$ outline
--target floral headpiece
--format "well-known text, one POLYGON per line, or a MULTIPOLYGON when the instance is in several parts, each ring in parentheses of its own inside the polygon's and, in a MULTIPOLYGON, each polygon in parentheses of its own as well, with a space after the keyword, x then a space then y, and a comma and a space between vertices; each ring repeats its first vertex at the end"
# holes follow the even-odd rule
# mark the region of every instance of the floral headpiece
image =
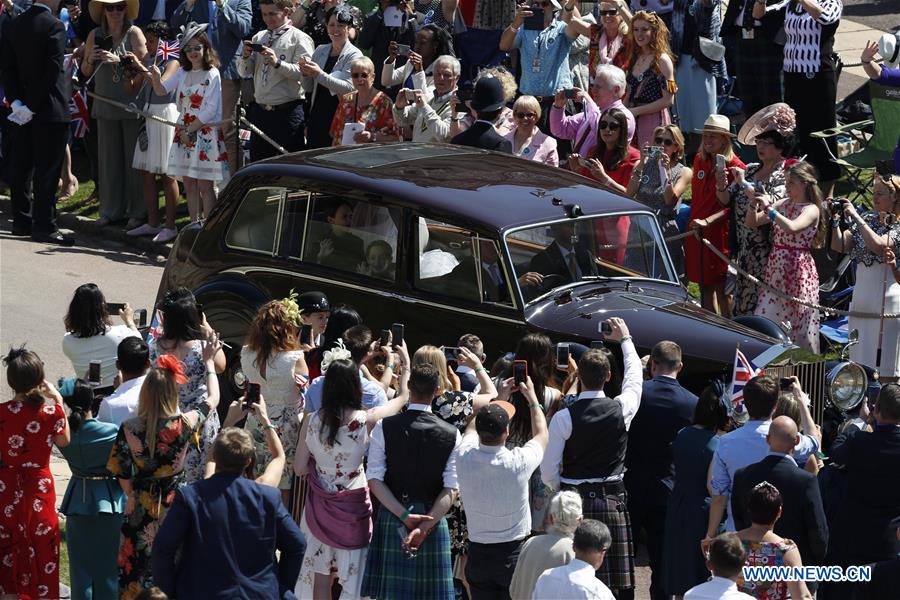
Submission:
POLYGON ((293 288, 290 291, 288 296, 279 301, 281 304, 286 314, 287 318, 293 322, 296 327, 300 328, 303 323, 301 317, 301 311, 297 302, 298 294, 293 288))
POLYGON ((339 338, 336 343, 336 346, 330 350, 326 350, 323 354, 320 370, 324 374, 332 362, 336 360, 351 359, 351 352, 345 348, 343 340, 339 338))
POLYGON ((176 383, 180 385, 185 385, 188 381, 182 362, 178 358, 171 354, 163 354, 157 360, 157 368, 169 371, 173 376, 176 383))
POLYGON ((784 103, 777 103, 771 107, 771 111, 762 119, 759 125, 761 132, 771 131, 775 131, 784 136, 792 134, 796 128, 796 116, 795 112, 791 107, 784 103))

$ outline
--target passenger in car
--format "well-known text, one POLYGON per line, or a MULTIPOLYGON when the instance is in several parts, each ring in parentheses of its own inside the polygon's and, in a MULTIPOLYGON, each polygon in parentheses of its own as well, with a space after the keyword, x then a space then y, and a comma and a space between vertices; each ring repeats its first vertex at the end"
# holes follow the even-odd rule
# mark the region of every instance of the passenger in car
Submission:
POLYGON ((529 270, 539 273, 545 277, 550 276, 560 277, 566 283, 578 281, 581 277, 597 275, 597 268, 594 257, 584 245, 578 243, 573 223, 564 222, 555 224, 550 227, 554 237, 554 242, 538 253, 531 260, 529 270))
POLYGON ((393 258, 393 250, 390 244, 384 240, 375 240, 368 245, 364 262, 360 263, 357 269, 360 273, 379 278, 392 281, 394 279, 395 265, 393 258))
POLYGON ((328 227, 318 224, 313 224, 310 232, 313 238, 308 246, 307 259, 311 258, 316 262, 323 265, 351 272, 356 272, 358 265, 365 260, 364 241, 350 231, 353 214, 353 206, 346 200, 337 199, 326 207, 324 216, 328 227))

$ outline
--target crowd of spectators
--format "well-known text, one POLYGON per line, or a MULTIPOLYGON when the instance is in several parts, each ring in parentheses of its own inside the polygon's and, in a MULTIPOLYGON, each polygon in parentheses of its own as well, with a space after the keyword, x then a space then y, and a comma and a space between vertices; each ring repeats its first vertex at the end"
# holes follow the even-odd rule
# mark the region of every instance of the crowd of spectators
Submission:
POLYGON ((810 400, 795 377, 788 387, 764 374, 751 379, 742 390, 749 420, 741 425, 723 382, 715 380, 697 397, 678 382, 683 353, 675 342, 657 342, 643 367, 625 321, 611 317, 600 348, 570 343, 569 365, 556 364, 553 343, 543 334, 529 333, 507 354, 473 332, 461 335, 453 347, 424 345, 412 352, 387 329, 377 339, 351 306, 331 306, 324 294, 311 291, 261 305, 240 352, 247 392, 226 406, 219 404, 224 347, 191 293, 182 287, 165 293, 145 342, 127 304, 119 312, 126 326, 112 326, 103 294, 94 284, 84 284, 73 294, 63 338, 76 376, 50 385, 37 355, 22 346, 6 356, 7 381, 17 395, 0 406, 0 526, 3 593, 58 598, 60 537, 49 458, 55 444, 73 471, 59 510, 65 515, 72 598, 115 597, 403 598, 636 598, 635 557, 645 543, 651 572, 649 598, 725 598, 889 598, 896 587, 900 493, 891 474, 900 470, 900 386, 885 384, 872 408, 865 400, 828 449, 829 465, 822 471, 822 433, 809 411, 810 400), (874 565, 872 582, 848 583, 745 579, 741 566, 874 565), (487 355, 501 355, 486 369, 487 355))

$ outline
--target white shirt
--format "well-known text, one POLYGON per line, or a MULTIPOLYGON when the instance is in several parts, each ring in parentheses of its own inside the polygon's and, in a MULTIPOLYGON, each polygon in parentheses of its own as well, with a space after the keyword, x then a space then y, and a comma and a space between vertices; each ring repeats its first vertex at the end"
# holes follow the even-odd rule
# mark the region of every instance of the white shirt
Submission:
POLYGON ((451 117, 454 115, 450 104, 451 92, 442 95, 426 98, 426 103, 420 108, 416 102, 399 109, 395 104, 392 110, 395 120, 403 125, 412 127, 412 142, 448 142, 450 138, 451 117))
POLYGON ((575 557, 569 564, 545 570, 538 579, 531 600, 614 600, 613 594, 601 581, 596 578, 594 568, 589 564, 575 557))
POLYGON ((693 587, 685 593, 684 600, 752 600, 753 597, 745 593, 738 591, 736 582, 730 579, 714 576, 711 580, 693 587))
POLYGON ((98 420, 119 425, 124 421, 137 416, 140 393, 146 374, 136 378, 125 381, 116 388, 115 392, 102 400, 97 416, 98 420))
MULTIPOLYGON (((112 386, 117 372, 115 364, 117 359, 117 349, 120 342, 129 337, 139 337, 139 333, 123 324, 110 326, 104 334, 92 336, 87 338, 79 338, 70 333, 65 334, 62 341, 62 348, 63 352, 72 364, 76 377, 87 378, 89 363, 94 360, 101 361, 101 380, 98 387, 108 387, 112 386)), ((42 6, 38 4, 34 6, 42 6)))
POLYGON ((466 511, 469 540, 477 543, 490 544, 514 541, 527 537, 531 530, 531 519, 529 499, 529 479, 543 458, 543 448, 533 438, 523 446, 509 450, 503 445, 487 446, 480 443, 477 433, 472 432, 463 437, 457 460, 457 473, 460 495, 466 511))
MULTIPOLYGON (((376 479, 384 482, 387 467, 385 449, 385 443, 382 420, 377 423, 370 436, 370 441, 366 474, 368 480, 376 479)), ((456 430, 456 441, 454 447, 449 456, 443 472, 443 487, 450 489, 458 489, 456 462, 461 442, 461 435, 456 430)), ((410 403, 406 409, 410 411, 417 411, 432 412, 430 405, 410 403)))
MULTIPOLYGON (((576 480, 560 477, 565 442, 571 437, 573 428, 571 414, 568 407, 556 413, 549 424, 549 442, 541 466, 541 474, 543 483, 557 490, 561 482, 573 485, 584 483, 595 483, 620 480, 622 476, 602 477, 576 480)), ((632 341, 628 340, 621 344, 623 354, 624 374, 621 394, 614 399, 621 403, 626 432, 630 427, 631 423, 639 408, 643 384, 642 364, 632 341)), ((604 391, 581 392, 577 401, 593 398, 604 397, 604 391)))

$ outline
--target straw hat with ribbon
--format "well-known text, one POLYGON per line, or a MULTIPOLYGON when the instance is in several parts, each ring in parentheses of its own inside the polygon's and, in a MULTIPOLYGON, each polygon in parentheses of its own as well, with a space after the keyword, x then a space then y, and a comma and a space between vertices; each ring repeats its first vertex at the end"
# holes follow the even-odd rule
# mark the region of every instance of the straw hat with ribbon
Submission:
POLYGON ((195 22, 190 22, 185 25, 181 26, 181 33, 176 36, 179 44, 179 47, 184 48, 189 41, 201 33, 206 31, 208 24, 199 24, 195 22))
POLYGON ((783 136, 792 135, 796 127, 796 115, 793 109, 785 103, 781 102, 767 106, 761 109, 748 118, 739 131, 738 140, 743 145, 754 145, 758 136, 768 131, 776 131, 783 136))
POLYGON ((98 24, 102 23, 102 18, 106 5, 114 5, 124 3, 126 6, 126 20, 133 22, 138 17, 139 7, 139 0, 91 0, 89 4, 89 12, 93 21, 98 24))
POLYGON ((718 114, 711 114, 706 120, 702 128, 702 129, 695 130, 695 133, 713 133, 727 136, 728 137, 736 137, 731 131, 731 126, 730 121, 727 116, 718 114))

